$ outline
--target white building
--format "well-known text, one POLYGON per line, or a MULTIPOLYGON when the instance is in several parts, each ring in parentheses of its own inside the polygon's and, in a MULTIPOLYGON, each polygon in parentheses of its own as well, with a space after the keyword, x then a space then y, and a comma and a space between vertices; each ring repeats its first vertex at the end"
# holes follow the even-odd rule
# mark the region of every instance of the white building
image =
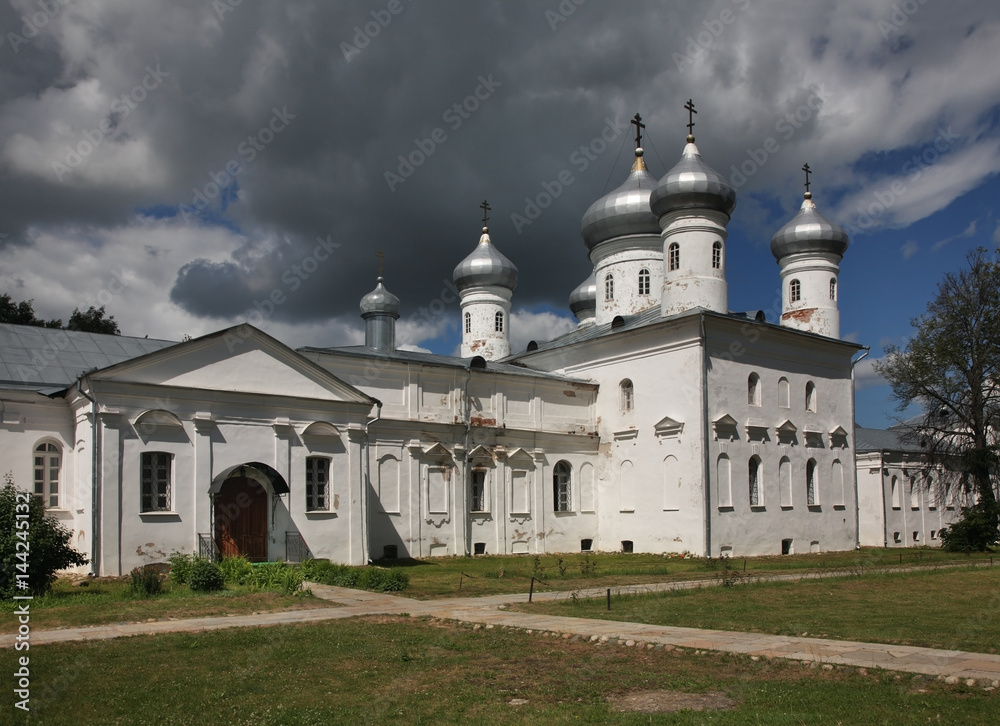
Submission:
POLYGON ((103 574, 117 574, 177 551, 244 553, 255 559, 295 559, 308 554, 356 564, 383 557, 600 550, 745 555, 852 549, 858 544, 858 502, 854 463, 853 358, 860 346, 839 339, 836 280, 848 237, 821 217, 807 192, 802 209, 771 241, 784 289, 780 324, 766 322, 763 313, 733 313, 728 309, 726 227, 736 199, 734 190, 706 164, 690 136, 679 163, 657 182, 646 170, 639 147, 629 179, 586 211, 581 229, 595 272, 570 295, 580 326, 569 334, 510 355, 510 306, 517 280, 516 266, 499 252, 487 230, 453 274, 461 297, 462 357, 396 351, 394 325, 402 306, 382 281, 360 303, 367 333, 364 347, 291 349, 246 324, 181 344, 0 325, 0 398, 3 404, 0 450, 18 485, 38 492, 103 574))

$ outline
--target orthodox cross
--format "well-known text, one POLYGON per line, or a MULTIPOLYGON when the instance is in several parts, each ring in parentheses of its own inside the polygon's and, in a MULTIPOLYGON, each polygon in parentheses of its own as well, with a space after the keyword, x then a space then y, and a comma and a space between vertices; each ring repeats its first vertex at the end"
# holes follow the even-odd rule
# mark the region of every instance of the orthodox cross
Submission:
POLYGON ((641 148, 641 130, 645 128, 645 124, 641 123, 641 117, 639 113, 636 113, 635 117, 629 122, 636 127, 636 136, 635 140, 636 148, 641 148))
POLYGON ((805 189, 808 194, 810 190, 810 184, 809 177, 811 170, 807 162, 802 168, 805 173, 805 189))
POLYGON ((689 111, 688 134, 693 136, 693 127, 695 124, 693 120, 693 115, 697 113, 694 107, 693 100, 689 99, 684 108, 689 111))
POLYGON ((486 226, 489 218, 487 213, 492 209, 485 199, 479 207, 483 209, 483 226, 486 226))
POLYGON ((385 255, 381 249, 375 255, 379 260, 378 276, 381 278, 383 269, 383 262, 385 255))

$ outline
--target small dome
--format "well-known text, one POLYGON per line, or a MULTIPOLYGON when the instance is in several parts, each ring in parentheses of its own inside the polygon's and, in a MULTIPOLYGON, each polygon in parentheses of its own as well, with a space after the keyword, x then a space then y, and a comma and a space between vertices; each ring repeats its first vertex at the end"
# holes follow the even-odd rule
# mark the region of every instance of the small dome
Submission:
POLYGON ((680 160, 658 183, 650 197, 650 206, 653 212, 658 218, 671 211, 682 209, 712 209, 730 215, 736 204, 736 193, 724 178, 702 160, 698 149, 693 142, 689 140, 680 160))
POLYGON ((361 299, 360 308, 363 317, 376 314, 391 315, 398 319, 400 313, 400 300, 383 286, 383 278, 379 275, 375 289, 361 299))
POLYGON ((589 251, 606 240, 626 235, 645 234, 660 235, 660 229, 657 216, 650 210, 649 197, 656 184, 656 180, 648 171, 642 158, 642 148, 636 148, 636 159, 629 176, 624 184, 594 202, 583 216, 580 232, 589 251))
POLYGON ((517 286, 518 272, 516 266, 495 248, 489 237, 488 228, 484 227, 482 236, 475 250, 454 268, 453 279, 460 292, 472 287, 488 285, 504 287, 512 290, 517 286))
POLYGON ((771 241, 771 253, 779 260, 791 254, 814 252, 824 252, 843 255, 849 244, 848 235, 842 227, 828 220, 820 214, 808 192, 798 213, 775 234, 771 241))
POLYGON ((573 290, 569 297, 569 308, 579 320, 586 311, 596 312, 597 302, 597 287, 595 274, 593 271, 586 280, 573 290))

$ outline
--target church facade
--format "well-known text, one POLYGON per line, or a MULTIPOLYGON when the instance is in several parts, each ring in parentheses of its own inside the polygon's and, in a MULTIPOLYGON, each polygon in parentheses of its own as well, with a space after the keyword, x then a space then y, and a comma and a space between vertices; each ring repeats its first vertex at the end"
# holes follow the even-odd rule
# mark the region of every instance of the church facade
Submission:
POLYGON ((594 271, 569 297, 578 328, 559 338, 510 351, 510 313, 518 268, 496 248, 485 225, 478 243, 452 274, 460 295, 461 355, 448 356, 397 350, 394 329, 402 305, 381 280, 360 303, 367 334, 364 346, 291 349, 247 324, 181 343, 0 325, 2 353, 0 452, 17 485, 41 496, 100 574, 120 574, 178 551, 209 555, 244 554, 255 560, 321 557, 352 564, 392 557, 585 551, 686 552, 702 556, 733 556, 852 549, 859 544, 859 508, 854 446, 853 367, 860 346, 839 339, 837 277, 849 240, 842 229, 821 216, 807 190, 800 212, 771 239, 783 290, 781 319, 770 324, 762 312, 734 313, 728 309, 726 227, 736 202, 734 189, 703 161, 690 134, 678 163, 659 181, 648 174, 637 135, 634 166, 623 184, 594 203, 583 217, 582 234, 594 271))

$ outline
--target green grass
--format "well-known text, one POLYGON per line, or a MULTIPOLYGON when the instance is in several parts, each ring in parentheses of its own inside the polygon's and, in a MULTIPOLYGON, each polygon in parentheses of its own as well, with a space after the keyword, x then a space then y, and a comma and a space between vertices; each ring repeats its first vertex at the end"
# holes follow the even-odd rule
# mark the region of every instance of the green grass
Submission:
MULTIPOLYGON (((811 669, 796 663, 721 654, 695 655, 689 651, 646 650, 569 641, 501 629, 483 630, 419 620, 381 618, 256 629, 241 629, 32 647, 32 721, 48 724, 187 724, 220 723, 265 725, 334 724, 781 724, 994 724, 1000 705, 997 693, 885 672, 811 669), (660 715, 616 713, 608 704, 608 697, 651 689, 671 689, 688 692, 721 691, 738 703, 731 711, 660 715), (523 705, 510 705, 514 698, 526 700, 523 705)), ((5 710, 18 723, 26 721, 7 704, 5 710)))
MULTIPOLYGON (((89 587, 76 587, 66 580, 58 580, 50 593, 31 602, 31 627, 39 630, 60 627, 73 627, 174 618, 179 619, 199 617, 249 614, 259 612, 336 606, 306 593, 287 595, 277 592, 229 586, 223 591, 207 593, 192 592, 186 585, 164 584, 164 594, 146 598, 132 596, 127 592, 127 581, 101 578, 90 582, 89 587)), ((0 633, 16 632, 18 625, 15 617, 0 617, 0 633)), ((15 603, 10 601, 3 604, 3 610, 12 611, 15 603)))
MULTIPOLYGON (((462 596, 478 596, 527 592, 533 575, 540 579, 535 584, 535 591, 567 590, 695 579, 715 579, 723 566, 718 558, 712 559, 645 554, 573 553, 574 554, 455 557, 384 561, 380 563, 401 568, 410 578, 404 596, 420 599, 462 596)), ((867 548, 850 552, 738 558, 730 563, 750 573, 842 571, 846 574, 876 568, 988 561, 992 555, 975 553, 970 555, 944 552, 939 549, 890 550, 882 548, 867 548)))
POLYGON ((991 568, 968 568, 896 573, 782 583, 762 582, 651 594, 614 596, 610 613, 604 599, 569 599, 558 602, 515 606, 518 610, 556 615, 606 619, 686 627, 819 637, 997 653, 1000 648, 1000 566, 991 568))

